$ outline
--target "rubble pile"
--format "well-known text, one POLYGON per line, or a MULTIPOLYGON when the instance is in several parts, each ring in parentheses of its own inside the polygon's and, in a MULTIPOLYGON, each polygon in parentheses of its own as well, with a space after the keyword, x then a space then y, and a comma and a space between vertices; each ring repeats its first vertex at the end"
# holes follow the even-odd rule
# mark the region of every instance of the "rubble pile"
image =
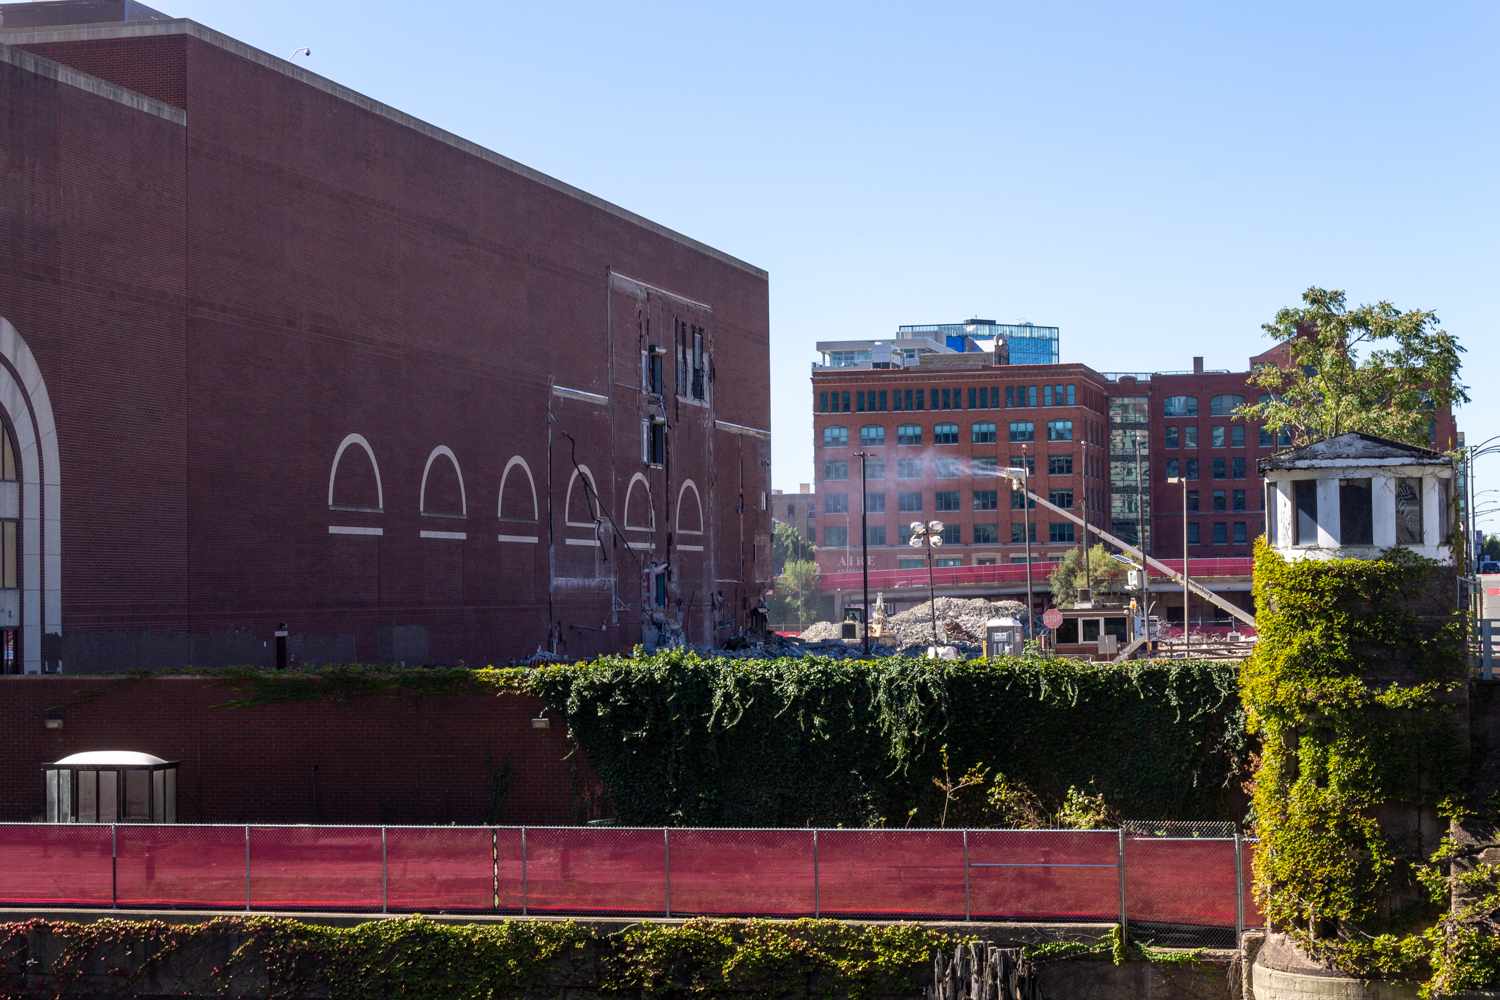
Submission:
MULTIPOLYGON (((1018 618, 1024 614, 1024 603, 1012 601, 993 602, 981 598, 969 599, 938 597, 935 609, 940 631, 947 632, 947 644, 982 646, 987 623, 991 618, 1018 618)), ((932 624, 934 607, 932 602, 924 602, 886 619, 887 640, 901 646, 926 646, 934 643, 932 624)))
POLYGON ((841 627, 840 623, 824 622, 816 622, 798 636, 804 642, 817 642, 840 639, 841 634, 841 627))

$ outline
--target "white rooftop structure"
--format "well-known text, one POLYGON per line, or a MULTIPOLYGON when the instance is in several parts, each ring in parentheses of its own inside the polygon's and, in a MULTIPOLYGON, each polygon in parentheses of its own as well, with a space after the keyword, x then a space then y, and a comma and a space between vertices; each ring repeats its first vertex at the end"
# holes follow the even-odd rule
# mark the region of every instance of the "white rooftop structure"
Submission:
POLYGON ((1267 483, 1267 542, 1287 559, 1377 558, 1386 550, 1400 546, 1424 557, 1446 563, 1452 563, 1450 507, 1456 477, 1453 459, 1439 452, 1360 433, 1348 433, 1280 453, 1257 464, 1267 483))
POLYGON ((167 764, 167 761, 150 754, 128 751, 89 751, 70 755, 55 762, 54 767, 150 767, 167 764))

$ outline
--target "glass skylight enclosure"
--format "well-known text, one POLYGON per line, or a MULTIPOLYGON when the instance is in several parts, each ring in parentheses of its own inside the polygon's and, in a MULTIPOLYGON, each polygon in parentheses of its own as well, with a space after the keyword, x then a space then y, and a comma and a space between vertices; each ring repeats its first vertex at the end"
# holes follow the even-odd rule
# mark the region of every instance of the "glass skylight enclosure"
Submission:
POLYGON ((934 335, 934 339, 959 338, 967 337, 976 340, 1002 339, 1009 347, 1010 365, 1037 364, 1055 364, 1059 362, 1059 328, 1025 323, 1005 324, 983 319, 973 319, 966 322, 950 324, 906 325, 898 326, 898 338, 922 334, 934 335))
POLYGON ((177 775, 179 762, 163 760, 150 754, 126 751, 95 751, 71 755, 44 767, 46 821, 50 823, 175 823, 177 819, 177 775))

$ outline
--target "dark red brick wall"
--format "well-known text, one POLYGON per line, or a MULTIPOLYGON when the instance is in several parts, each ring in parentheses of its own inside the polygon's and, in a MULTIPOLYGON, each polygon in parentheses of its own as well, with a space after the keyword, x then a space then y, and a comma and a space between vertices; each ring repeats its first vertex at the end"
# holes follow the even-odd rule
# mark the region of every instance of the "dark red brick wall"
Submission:
POLYGON ((510 764, 510 786, 496 819, 503 824, 566 824, 597 816, 606 808, 585 757, 566 738, 566 722, 552 713, 550 729, 533 729, 530 720, 544 710, 541 701, 529 697, 476 695, 300 702, 242 708, 222 707, 238 696, 234 690, 203 678, 122 679, 0 676, 0 821, 31 820, 43 811, 41 765, 79 751, 114 749, 145 752, 180 762, 179 820, 186 822, 364 823, 473 824, 482 822, 491 803, 492 774, 510 764), (314 817, 312 766, 316 764, 318 812, 314 817), (63 729, 46 729, 47 718, 62 718, 63 729))
MULTIPOLYGON (((771 529, 758 495, 769 490, 768 443, 715 430, 715 421, 769 429, 768 281, 747 270, 194 36, 55 42, 33 50, 190 110, 185 127, 9 69, 0 78, 7 154, 24 166, 5 175, 16 196, 0 199, 0 309, 37 353, 58 416, 62 477, 63 669, 90 672, 187 663, 268 662, 276 622, 289 622, 294 650, 310 660, 377 659, 382 627, 426 628, 431 662, 498 662, 549 645, 549 622, 569 655, 626 649, 641 639, 643 572, 654 562, 670 566, 669 618, 683 619, 694 642, 730 636, 715 620, 743 624, 760 589, 754 573, 754 537, 771 529), (673 406, 668 468, 641 463, 638 345, 611 335, 610 273, 624 274, 704 304, 715 372, 711 408, 673 406), (566 545, 561 515, 575 454, 561 432, 570 432, 616 522, 634 474, 647 474, 658 516, 648 556, 627 551, 605 518, 600 549, 566 545), (364 434, 377 454, 384 512, 329 510, 329 475, 336 447, 349 432, 364 434), (440 444, 455 452, 462 474, 468 516, 456 521, 421 514, 421 483, 428 456, 440 444), (525 457, 537 481, 542 521, 519 530, 497 519, 501 474, 512 455, 525 457), (671 533, 684 479, 693 478, 712 526, 701 554, 677 549, 671 533), (611 397, 606 407, 550 396, 550 383, 611 397), (555 545, 547 545, 548 478, 553 482, 555 545), (381 529, 378 535, 329 534, 330 526, 381 529), (537 544, 500 543, 499 534, 536 534, 537 544), (430 530, 465 532, 464 540, 421 537, 430 530)), ((653 304, 655 343, 675 306, 653 304)))

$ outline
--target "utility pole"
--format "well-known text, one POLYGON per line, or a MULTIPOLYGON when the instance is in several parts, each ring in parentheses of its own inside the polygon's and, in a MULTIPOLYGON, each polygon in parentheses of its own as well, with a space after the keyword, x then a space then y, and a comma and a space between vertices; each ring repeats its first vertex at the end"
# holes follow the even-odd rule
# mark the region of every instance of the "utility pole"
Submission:
POLYGON ((861 509, 863 604, 863 648, 865 656, 869 658, 870 650, 869 620, 870 616, 868 594, 868 541, 866 475, 867 452, 861 452, 856 454, 861 462, 861 509))
POLYGON ((1149 571, 1145 560, 1146 546, 1144 527, 1144 485, 1143 481, 1139 431, 1132 431, 1135 452, 1138 526, 1138 536, 1136 543, 1142 554, 1141 565, 1141 612, 1143 628, 1143 634, 1149 636, 1149 611, 1148 606, 1149 584, 1149 571))
POLYGON ((1092 595, 1091 578, 1089 560, 1089 522, 1090 518, 1089 501, 1089 488, 1088 484, 1089 474, 1087 458, 1087 452, 1088 442, 1080 442, 1080 455, 1082 462, 1082 502, 1084 511, 1085 531, 1082 541, 1082 546, 1085 575, 1085 588, 1089 590, 1092 601, 1092 595))
POLYGON ((1031 547, 1031 527, 1029 517, 1030 504, 1029 491, 1029 466, 1026 461, 1026 445, 1022 444, 1023 462, 1021 473, 1023 520, 1025 531, 1025 546, 1027 597, 1026 620, 1026 638, 1034 638, 1033 618, 1034 612, 1032 554, 1031 547))

